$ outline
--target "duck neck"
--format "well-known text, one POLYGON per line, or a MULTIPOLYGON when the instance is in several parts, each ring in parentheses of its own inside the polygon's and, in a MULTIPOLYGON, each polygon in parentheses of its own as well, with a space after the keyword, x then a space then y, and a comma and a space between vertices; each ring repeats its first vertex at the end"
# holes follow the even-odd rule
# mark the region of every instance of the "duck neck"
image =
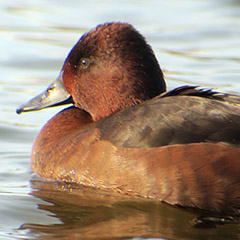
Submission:
POLYGON ((81 108, 88 112, 92 117, 93 120, 95 121, 105 117, 113 113, 138 104, 150 99, 160 94, 166 90, 165 84, 161 70, 154 74, 150 74, 151 78, 147 78, 145 74, 140 74, 137 72, 132 73, 131 71, 119 73, 120 69, 112 70, 108 72, 108 76, 104 75, 104 80, 101 74, 92 76, 90 77, 96 81, 87 81, 84 83, 89 83, 83 85, 74 92, 73 97, 76 107, 81 108), (111 72, 114 75, 110 75, 111 72))

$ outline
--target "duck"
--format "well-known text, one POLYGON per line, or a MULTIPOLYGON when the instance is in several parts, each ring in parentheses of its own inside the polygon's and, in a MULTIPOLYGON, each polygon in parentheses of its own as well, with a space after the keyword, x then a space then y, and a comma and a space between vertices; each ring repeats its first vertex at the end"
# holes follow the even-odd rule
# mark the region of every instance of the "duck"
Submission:
POLYGON ((41 178, 74 183, 81 185, 137 197, 151 199, 173 205, 189 208, 200 209, 214 212, 240 214, 240 96, 195 86, 186 85, 167 91, 163 72, 151 47, 143 36, 130 24, 122 22, 107 22, 99 25, 83 35, 69 53, 63 65, 58 78, 43 92, 18 108, 17 113, 40 110, 49 107, 70 104, 47 122, 34 140, 31 153, 31 169, 41 178))

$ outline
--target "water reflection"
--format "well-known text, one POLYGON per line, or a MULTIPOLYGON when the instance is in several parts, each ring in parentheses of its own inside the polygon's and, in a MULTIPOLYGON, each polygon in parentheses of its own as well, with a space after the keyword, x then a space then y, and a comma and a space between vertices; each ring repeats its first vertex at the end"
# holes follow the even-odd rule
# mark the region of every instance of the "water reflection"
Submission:
POLYGON ((30 194, 35 197, 42 199, 45 203, 38 204, 38 209, 48 211, 48 215, 52 217, 60 220, 63 224, 39 224, 25 223, 20 227, 19 231, 28 231, 28 235, 36 237, 39 239, 126 239, 134 237, 148 237, 170 239, 209 239, 218 239, 227 235, 231 239, 236 239, 240 237, 238 225, 216 225, 217 229, 201 229, 195 228, 191 223, 193 219, 205 213, 201 211, 187 210, 148 200, 136 198, 105 192, 90 188, 82 187, 78 187, 74 185, 52 182, 46 182, 39 180, 31 180, 31 186, 32 189, 30 194))

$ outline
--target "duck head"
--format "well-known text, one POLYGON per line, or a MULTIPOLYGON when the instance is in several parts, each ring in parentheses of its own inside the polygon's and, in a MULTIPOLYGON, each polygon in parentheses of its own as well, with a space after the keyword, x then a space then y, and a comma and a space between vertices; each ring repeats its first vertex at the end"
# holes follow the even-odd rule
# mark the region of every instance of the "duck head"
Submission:
POLYGON ((70 52, 64 63, 60 74, 56 81, 49 86, 47 90, 20 107, 17 111, 17 113, 28 111, 39 110, 43 108, 70 103, 74 103, 75 106, 86 111, 91 115, 94 121, 107 116, 112 113, 137 104, 154 97, 166 91, 166 87, 162 71, 151 48, 146 42, 143 36, 130 25, 126 23, 118 23, 114 22, 100 25, 83 35, 70 52))

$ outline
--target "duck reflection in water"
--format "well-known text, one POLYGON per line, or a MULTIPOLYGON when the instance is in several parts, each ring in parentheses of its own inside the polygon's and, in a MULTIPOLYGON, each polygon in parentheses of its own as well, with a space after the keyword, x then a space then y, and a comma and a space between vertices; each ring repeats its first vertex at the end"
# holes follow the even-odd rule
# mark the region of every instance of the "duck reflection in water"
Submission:
MULTIPOLYGON (((60 182, 45 181, 35 178, 31 183, 31 195, 44 201, 43 203, 38 204, 38 208, 48 213, 49 217, 59 219, 62 224, 42 224, 26 223, 21 226, 21 230, 24 230, 34 236, 38 236, 38 239, 104 239, 124 239, 136 237, 155 237, 167 239, 206 239, 212 237, 212 239, 218 239, 226 235, 232 239, 237 239, 238 233, 238 225, 232 225, 231 228, 219 227, 216 232, 209 229, 202 230, 197 228, 193 228, 193 220, 198 220, 200 215, 205 217, 207 222, 210 218, 209 212, 200 210, 195 210, 175 207, 160 202, 144 199, 140 197, 134 197, 108 191, 103 191, 99 189, 60 182)), ((220 220, 219 215, 211 215, 211 219, 220 220)), ((210 227, 214 227, 214 225, 208 221, 204 226, 210 227)), ((202 217, 200 220, 205 221, 202 217)))

